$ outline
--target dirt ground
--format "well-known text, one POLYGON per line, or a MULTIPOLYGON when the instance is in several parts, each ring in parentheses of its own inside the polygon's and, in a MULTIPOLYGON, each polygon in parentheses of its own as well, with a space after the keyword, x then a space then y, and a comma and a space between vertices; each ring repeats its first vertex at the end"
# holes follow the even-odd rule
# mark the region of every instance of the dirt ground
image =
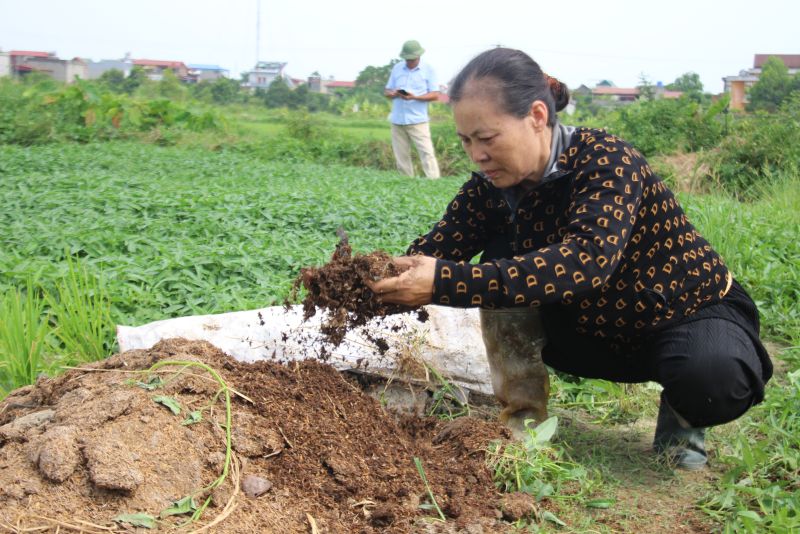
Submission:
MULTIPOLYGON (((12 392, 0 405, 0 532, 152 532, 113 520, 121 514, 145 513, 156 518, 176 501, 191 495, 199 506, 209 494, 212 500, 200 519, 182 531, 234 533, 324 533, 417 532, 478 533, 517 532, 512 523, 519 518, 537 521, 544 531, 583 532, 700 533, 714 531, 714 524, 693 505, 719 472, 671 473, 656 468, 648 458, 653 421, 644 419, 631 426, 593 426, 557 409, 562 427, 559 438, 577 461, 591 465, 600 445, 607 478, 618 482, 601 489, 600 497, 613 497, 618 504, 608 510, 591 510, 522 494, 502 495, 495 487, 484 460, 488 443, 509 438, 508 430, 489 420, 497 407, 485 406, 472 410, 476 416, 447 421, 386 411, 374 397, 376 383, 339 372, 319 361, 284 364, 271 362, 239 363, 204 341, 166 340, 149 350, 129 351, 12 392), (150 374, 141 372, 164 360, 201 362, 215 369, 232 390, 231 461, 227 479, 215 490, 203 490, 219 476, 225 464, 226 438, 223 396, 214 401, 219 385, 201 368, 164 367, 150 374), (446 521, 440 522, 413 459, 419 458, 426 478, 446 521), (153 399, 157 396, 172 397, 183 408, 179 416, 153 399), (571 526, 560 528, 542 519, 544 511, 552 511, 571 526), (197 424, 183 425, 189 413, 208 407, 197 424), (165 383, 156 389, 144 389, 157 374, 165 383)), ((160 518, 156 530, 169 530, 187 520, 188 514, 160 518)))
MULTIPOLYGON (((187 530, 209 525, 208 532, 507 532, 509 525, 505 520, 536 512, 529 496, 500 496, 485 465, 484 449, 490 441, 510 437, 507 431, 495 423, 467 417, 447 422, 432 418, 391 415, 355 381, 316 360, 287 365, 269 362, 239 363, 205 342, 167 340, 146 351, 130 351, 15 391, 0 404, 0 530, 19 531, 41 527, 52 532, 75 530, 86 532, 133 531, 131 525, 112 521, 117 515, 143 513, 155 516, 188 495, 200 505, 209 493, 212 501, 200 520, 187 530), (177 367, 161 367, 156 373, 167 383, 151 391, 141 386, 152 382, 143 370, 163 360, 195 361, 210 365, 237 394, 232 396, 232 457, 227 479, 213 491, 202 491, 224 470, 226 445, 224 397, 214 400, 219 385, 200 367, 186 368, 176 377, 177 367), (420 474, 413 459, 419 458, 432 492, 447 521, 438 522, 420 474), (157 395, 174 398, 182 409, 179 416, 152 399, 157 395), (182 425, 188 414, 205 406, 200 423, 182 425)), ((189 515, 164 517, 161 528, 177 525, 189 515)))

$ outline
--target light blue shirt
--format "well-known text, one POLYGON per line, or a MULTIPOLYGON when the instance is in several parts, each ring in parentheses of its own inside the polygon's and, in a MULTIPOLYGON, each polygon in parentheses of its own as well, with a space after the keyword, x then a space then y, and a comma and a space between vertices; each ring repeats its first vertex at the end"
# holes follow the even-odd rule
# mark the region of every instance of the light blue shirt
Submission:
MULTIPOLYGON (((391 90, 403 89, 414 95, 418 96, 439 90, 438 83, 433 70, 430 66, 421 62, 412 71, 407 68, 405 61, 401 61, 394 65, 385 88, 391 90)), ((392 109, 390 117, 391 123, 401 125, 417 124, 429 121, 428 110, 428 102, 413 100, 405 100, 401 98, 393 98, 392 103, 392 109)))

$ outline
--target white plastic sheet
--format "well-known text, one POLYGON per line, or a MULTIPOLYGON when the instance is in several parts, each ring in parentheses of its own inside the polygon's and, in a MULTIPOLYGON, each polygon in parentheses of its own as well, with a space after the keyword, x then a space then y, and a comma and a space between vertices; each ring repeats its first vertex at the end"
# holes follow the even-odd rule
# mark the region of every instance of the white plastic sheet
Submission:
POLYGON ((291 361, 326 356, 326 362, 340 370, 359 370, 386 377, 398 377, 398 363, 407 357, 420 358, 447 379, 464 388, 486 394, 492 393, 488 364, 481 335, 477 309, 458 309, 435 306, 426 306, 430 318, 425 322, 418 321, 416 313, 396 315, 373 321, 347 334, 342 344, 334 348, 322 342, 320 326, 324 316, 320 313, 304 322, 301 305, 287 308, 276 306, 262 309, 221 314, 183 317, 159 321, 135 327, 117 326, 117 337, 120 350, 147 349, 163 339, 180 337, 192 340, 205 340, 241 362, 251 362, 261 360, 291 361), (382 354, 370 339, 381 338, 390 347, 382 354))

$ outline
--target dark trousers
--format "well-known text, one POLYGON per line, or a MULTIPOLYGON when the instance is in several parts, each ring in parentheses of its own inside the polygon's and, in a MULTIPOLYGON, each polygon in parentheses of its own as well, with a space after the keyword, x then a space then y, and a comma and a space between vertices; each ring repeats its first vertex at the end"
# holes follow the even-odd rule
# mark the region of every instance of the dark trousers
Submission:
POLYGON ((662 385, 670 406, 694 427, 706 427, 729 422, 739 417, 753 405, 763 400, 765 384, 772 374, 772 364, 758 337, 758 314, 752 301, 743 289, 735 282, 722 302, 700 310, 692 317, 665 329, 652 333, 635 348, 617 352, 595 337, 578 335, 572 327, 572 322, 555 308, 542 310, 542 319, 548 341, 542 352, 543 361, 550 367, 576 376, 631 383, 654 381, 662 385))

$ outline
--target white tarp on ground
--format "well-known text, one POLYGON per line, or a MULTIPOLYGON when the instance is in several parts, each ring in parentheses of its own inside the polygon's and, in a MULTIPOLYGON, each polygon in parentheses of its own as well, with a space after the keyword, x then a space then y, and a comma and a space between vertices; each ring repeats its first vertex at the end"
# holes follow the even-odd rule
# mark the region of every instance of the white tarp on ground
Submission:
POLYGON ((134 327, 117 326, 117 337, 120 350, 147 349, 163 339, 179 337, 207 341, 238 360, 248 362, 263 360, 289 361, 325 357, 327 362, 339 370, 359 370, 386 377, 398 377, 398 363, 420 358, 446 378, 464 388, 486 394, 492 393, 488 364, 481 336, 478 309, 459 309, 435 306, 426 306, 430 318, 425 322, 418 322, 416 313, 395 315, 377 320, 348 333, 342 344, 335 348, 326 345, 320 340, 321 313, 303 322, 301 305, 287 308, 276 306, 256 310, 169 319, 134 327), (383 355, 369 338, 385 340, 389 347, 383 355))

